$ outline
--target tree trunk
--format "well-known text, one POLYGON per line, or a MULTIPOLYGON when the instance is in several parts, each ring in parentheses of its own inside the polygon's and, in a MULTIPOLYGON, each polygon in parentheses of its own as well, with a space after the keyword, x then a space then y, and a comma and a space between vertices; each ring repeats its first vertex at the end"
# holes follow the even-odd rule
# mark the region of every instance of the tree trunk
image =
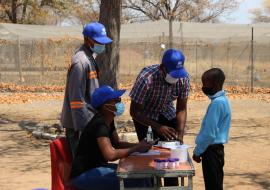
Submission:
POLYGON ((117 88, 117 78, 119 66, 119 52, 120 30, 121 21, 120 23, 121 16, 122 2, 121 0, 120 0, 101 0, 100 12, 100 16, 99 21, 105 26, 107 33, 108 36, 114 40, 111 44, 106 45, 106 52, 105 52, 97 57, 97 62, 99 66, 100 70, 100 85, 109 85, 113 87, 113 88, 117 88))
POLYGON ((12 16, 12 23, 17 23, 17 1, 19 0, 12 0, 11 12, 12 16))
POLYGON ((28 0, 25 0, 23 4, 23 10, 22 14, 21 23, 23 23, 24 19, 25 21, 26 12, 28 4, 28 0))

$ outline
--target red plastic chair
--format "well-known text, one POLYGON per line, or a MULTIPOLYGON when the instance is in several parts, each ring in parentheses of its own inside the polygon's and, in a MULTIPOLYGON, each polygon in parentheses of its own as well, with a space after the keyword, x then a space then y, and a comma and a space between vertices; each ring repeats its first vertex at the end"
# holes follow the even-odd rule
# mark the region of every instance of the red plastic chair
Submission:
POLYGON ((65 137, 61 137, 61 138, 54 140, 50 143, 51 161, 51 167, 52 185, 51 190, 77 190, 74 188, 67 184, 69 180, 71 168, 72 159, 71 152, 70 152, 68 144, 65 137))

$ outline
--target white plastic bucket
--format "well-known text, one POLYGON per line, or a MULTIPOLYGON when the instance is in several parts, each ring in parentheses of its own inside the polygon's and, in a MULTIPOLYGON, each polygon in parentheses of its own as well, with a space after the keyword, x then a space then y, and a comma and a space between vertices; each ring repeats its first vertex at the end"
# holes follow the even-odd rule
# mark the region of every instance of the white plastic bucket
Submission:
POLYGON ((174 158, 178 158, 181 163, 189 161, 188 160, 188 148, 191 146, 185 145, 180 145, 176 148, 171 150, 171 157, 174 158))

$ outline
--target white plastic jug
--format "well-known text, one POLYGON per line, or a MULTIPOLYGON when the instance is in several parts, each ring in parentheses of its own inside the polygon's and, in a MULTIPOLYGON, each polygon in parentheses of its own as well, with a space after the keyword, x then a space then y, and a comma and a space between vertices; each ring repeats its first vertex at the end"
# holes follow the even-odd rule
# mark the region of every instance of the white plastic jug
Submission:
POLYGON ((178 158, 180 163, 187 162, 188 160, 188 148, 191 146, 187 145, 180 145, 178 146, 177 147, 177 148, 171 150, 171 157, 174 158, 178 158))

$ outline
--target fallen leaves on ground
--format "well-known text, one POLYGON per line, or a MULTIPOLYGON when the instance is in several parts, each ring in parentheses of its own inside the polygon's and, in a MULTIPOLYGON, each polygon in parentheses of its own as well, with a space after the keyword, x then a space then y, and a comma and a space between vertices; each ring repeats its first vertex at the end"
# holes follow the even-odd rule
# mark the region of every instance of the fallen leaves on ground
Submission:
POLYGON ((12 83, 0 83, 0 92, 63 92, 65 88, 65 86, 37 86, 23 85, 19 85, 12 83))
MULTIPOLYGON (((253 93, 250 92, 250 88, 249 87, 237 86, 225 86, 224 89, 226 90, 227 94, 230 99, 256 99, 264 101, 270 103, 270 88, 263 88, 257 87, 253 89, 253 93)), ((192 83, 191 82, 191 87, 190 91, 189 100, 200 101, 206 101, 208 98, 202 93, 200 84, 192 83)), ((131 90, 134 83, 129 81, 129 82, 124 84, 122 83, 119 84, 120 89, 126 89, 131 90)), ((124 99, 124 103, 125 102, 129 101, 129 98, 124 99)))
POLYGON ((131 90, 132 87, 134 83, 131 81, 126 82, 125 84, 121 83, 119 83, 119 89, 122 89, 131 90))
POLYGON ((30 103, 34 101, 38 101, 55 100, 59 100, 63 99, 63 94, 55 93, 33 93, 29 92, 31 93, 1 93, 0 96, 0 104, 11 104, 26 103, 30 103))
MULTIPOLYGON (((0 104, 9 104, 24 103, 28 103, 34 101, 59 100, 63 100, 65 87, 63 86, 35 86, 19 85, 11 83, 0 83, 0 104)), ((254 88, 254 92, 250 94, 250 89, 246 87, 238 86, 225 86, 225 90, 227 91, 227 94, 230 99, 255 99, 263 101, 270 103, 270 88, 254 88)), ((205 101, 208 99, 201 91, 201 85, 192 83, 189 98, 189 100, 194 101, 205 101)), ((124 89, 131 90, 133 83, 132 81, 128 81, 126 84, 120 83, 119 85, 119 89, 124 89)), ((130 98, 124 97, 122 99, 124 103, 130 102, 130 98)))

